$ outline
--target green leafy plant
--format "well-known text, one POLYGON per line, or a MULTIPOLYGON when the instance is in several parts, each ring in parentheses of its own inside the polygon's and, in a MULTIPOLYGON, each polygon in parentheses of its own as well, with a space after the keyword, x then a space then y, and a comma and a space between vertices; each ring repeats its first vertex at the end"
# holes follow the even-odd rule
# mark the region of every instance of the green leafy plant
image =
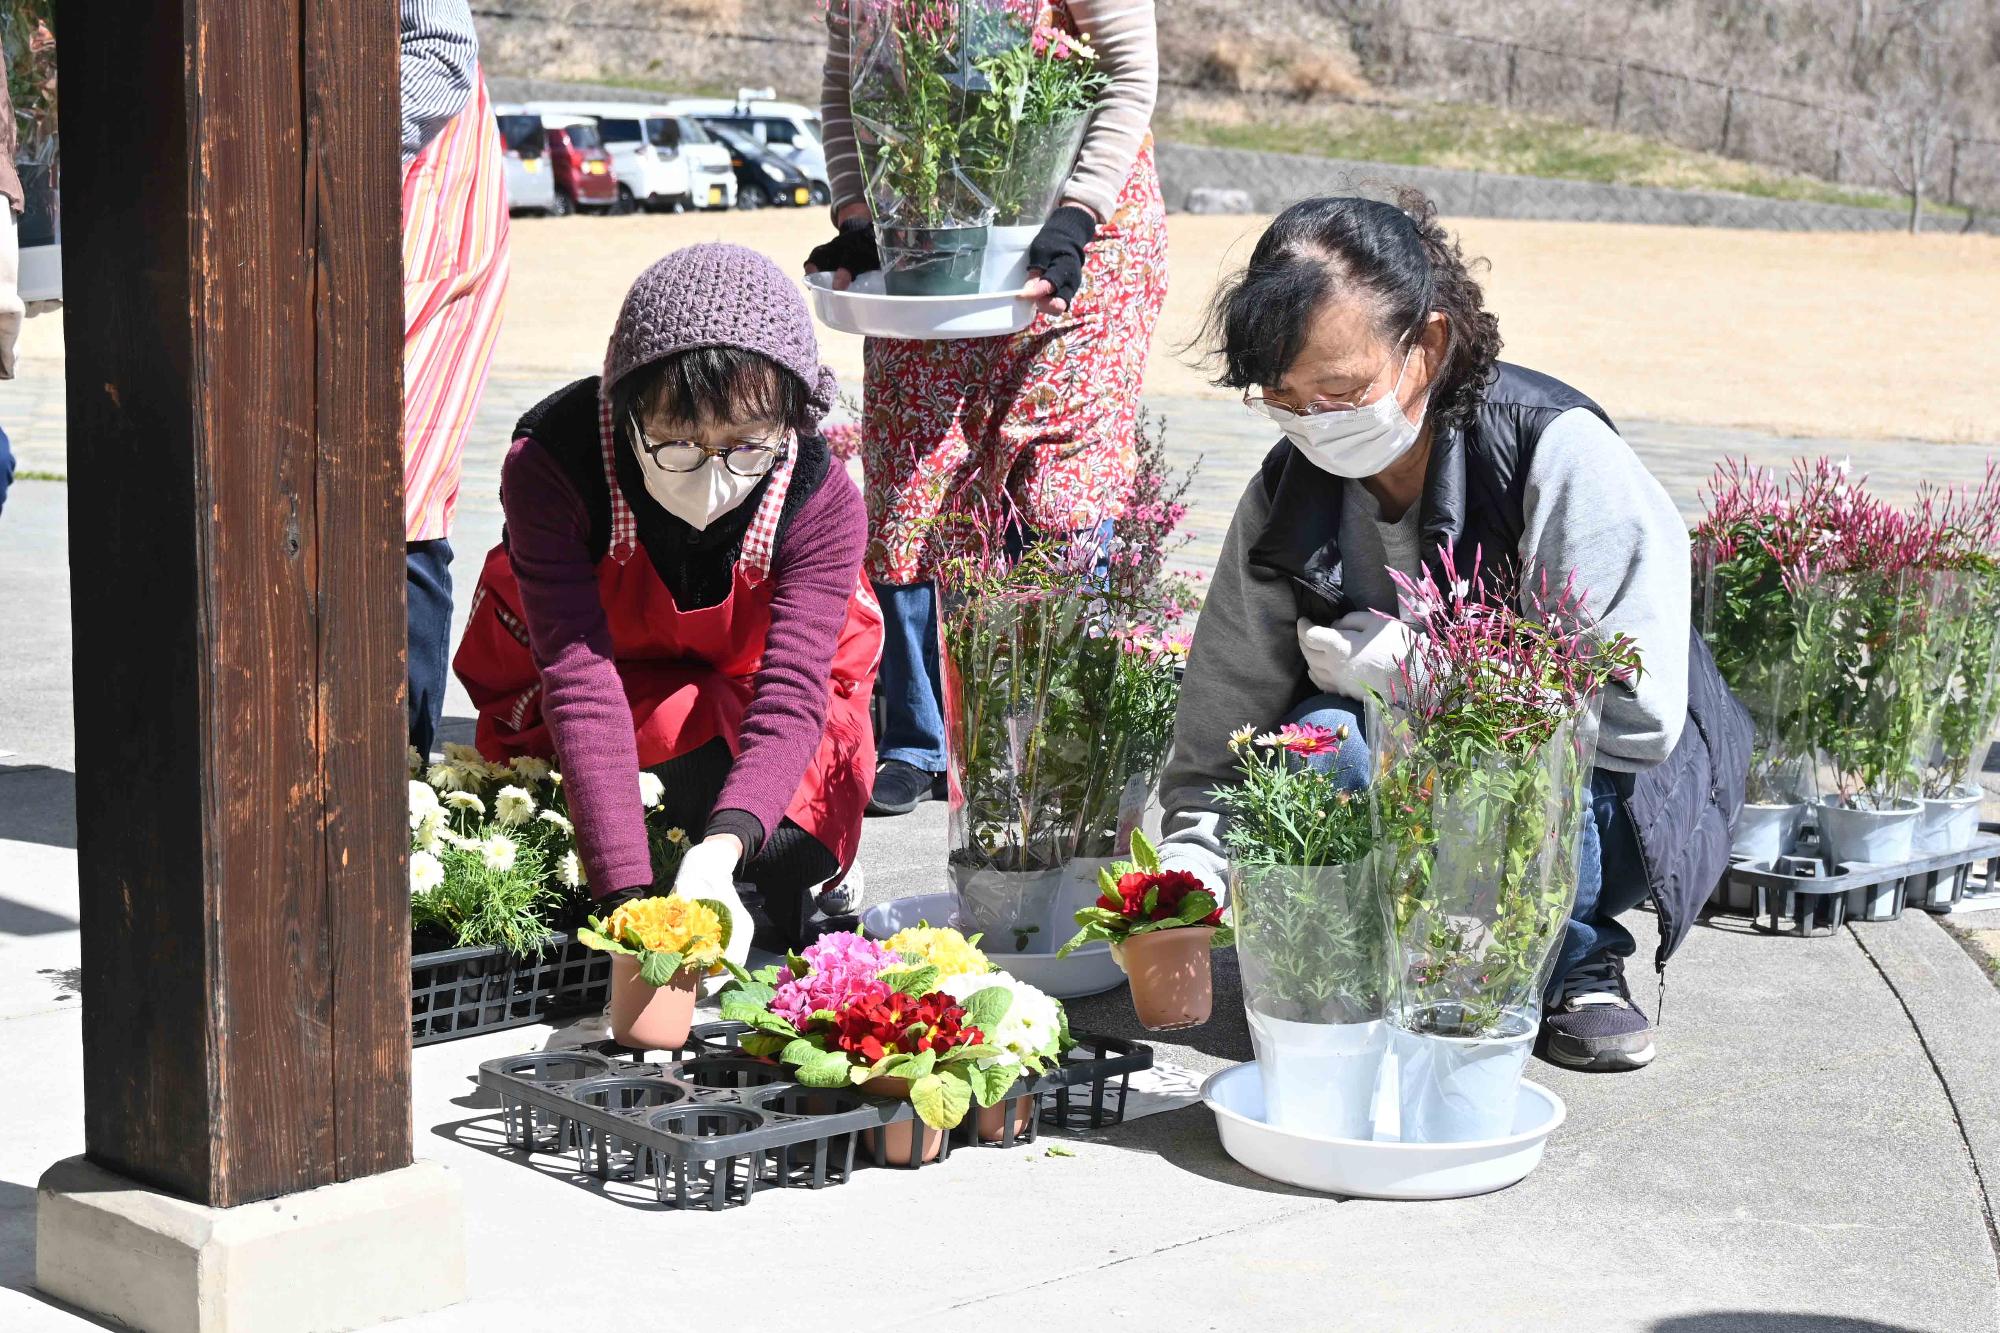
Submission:
POLYGON ((57 74, 55 56, 55 7, 52 0, 6 0, 0 7, 0 49, 4 49, 8 79, 8 93, 15 113, 18 157, 26 161, 43 162, 52 160, 57 132, 57 74))
POLYGON ((1096 903, 1075 913, 1078 932, 1057 952, 1060 958, 1089 943, 1104 941, 1115 943, 1162 930, 1195 927, 1213 927, 1210 948, 1230 947, 1234 942, 1234 930, 1223 922, 1223 912, 1214 895, 1191 872, 1163 870, 1156 849, 1142 832, 1132 834, 1133 860, 1101 869, 1099 877, 1100 896, 1096 903))
POLYGON ((1007 16, 1017 39, 976 63, 984 88, 971 102, 960 139, 969 175, 995 208, 994 221, 1000 225, 1040 224, 1054 209, 1061 188, 1073 168, 1088 117, 1109 81, 1090 42, 1055 26, 1036 26, 1025 8, 1007 16))
POLYGON ((1476 560, 1469 576, 1444 591, 1427 571, 1420 581, 1398 576, 1399 591, 1425 630, 1400 670, 1400 682, 1372 725, 1381 765, 1371 792, 1384 884, 1385 925, 1399 949, 1393 976, 1397 1022, 1410 1030, 1452 1036, 1496 1036, 1535 1005, 1576 894, 1582 820, 1586 818, 1597 701, 1604 687, 1636 679, 1640 660, 1629 639, 1596 635, 1574 581, 1553 592, 1543 580, 1522 612, 1511 580, 1484 577, 1476 560))
POLYGON ((1927 536, 1923 567, 1942 575, 1943 585, 1933 613, 1928 682, 1936 694, 1933 741, 1922 757, 1922 795, 1941 800, 1964 792, 2000 719, 2000 461, 1992 461, 1979 487, 1939 491, 1927 486, 1919 493, 1915 520, 1927 536))
POLYGON ((1222 838, 1233 859, 1230 904, 1246 1002, 1253 1010, 1290 1021, 1333 1022, 1380 1015, 1385 966, 1383 914, 1377 899, 1371 853, 1374 839, 1368 797, 1345 788, 1336 773, 1315 771, 1307 762, 1318 756, 1334 755, 1351 740, 1346 730, 1294 725, 1260 736, 1247 727, 1230 738, 1240 779, 1213 794, 1229 815, 1222 838))

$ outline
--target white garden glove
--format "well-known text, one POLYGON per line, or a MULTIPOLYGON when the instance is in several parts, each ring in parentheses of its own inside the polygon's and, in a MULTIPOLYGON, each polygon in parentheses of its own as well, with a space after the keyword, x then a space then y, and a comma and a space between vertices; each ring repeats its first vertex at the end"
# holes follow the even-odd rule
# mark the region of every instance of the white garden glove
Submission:
POLYGON ((1302 617, 1297 624, 1297 634, 1312 682, 1322 692, 1364 703, 1371 691, 1387 699, 1399 678, 1399 667, 1415 643, 1415 632, 1403 621, 1386 618, 1371 611, 1356 611, 1342 617, 1329 626, 1322 626, 1302 617))
POLYGON ((672 895, 719 903, 729 912, 729 940, 725 950, 725 959, 740 967, 749 955, 754 926, 735 889, 735 871, 741 852, 741 842, 733 835, 723 834, 709 837, 689 850, 678 867, 672 895))

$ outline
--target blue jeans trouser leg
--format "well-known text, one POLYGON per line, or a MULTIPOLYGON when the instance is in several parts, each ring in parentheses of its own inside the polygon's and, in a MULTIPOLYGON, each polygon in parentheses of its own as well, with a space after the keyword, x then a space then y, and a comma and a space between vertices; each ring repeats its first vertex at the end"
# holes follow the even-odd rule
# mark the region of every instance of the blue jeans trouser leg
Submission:
POLYGON ((1632 775, 1599 768, 1591 773, 1589 813, 1583 824, 1578 893, 1545 995, 1545 1003, 1553 1003, 1560 995, 1562 984, 1572 969, 1600 953, 1629 958, 1636 950, 1636 939, 1616 917, 1637 907, 1650 892, 1634 832, 1624 802, 1632 787, 1632 775))
POLYGON ((935 774, 946 766, 946 731, 942 708, 942 677, 939 660, 938 600, 935 584, 928 581, 909 585, 873 585, 884 616, 884 645, 879 680, 885 722, 878 749, 881 760, 896 760, 935 774))
POLYGON ((427 758, 431 754, 442 715, 448 675, 452 610, 451 547, 444 538, 410 543, 406 547, 408 617, 408 707, 410 744, 427 758))
MULTIPOLYGON (((1589 814, 1581 831, 1578 893, 1544 997, 1550 1003, 1559 995, 1562 981, 1574 967, 1600 953, 1629 958, 1636 950, 1636 940, 1617 917, 1642 903, 1649 891, 1634 832, 1623 801, 1631 792, 1632 776, 1599 768, 1591 774, 1589 814)), ((1282 720, 1286 723, 1315 725, 1331 729, 1346 725, 1352 738, 1336 753, 1316 756, 1307 761, 1319 771, 1338 772, 1346 789, 1358 790, 1369 784, 1372 757, 1363 734, 1364 708, 1354 700, 1331 695, 1317 695, 1302 702, 1282 720)))
POLYGON ((0 428, 0 510, 4 510, 5 500, 15 473, 15 461, 8 438, 4 430, 0 428))

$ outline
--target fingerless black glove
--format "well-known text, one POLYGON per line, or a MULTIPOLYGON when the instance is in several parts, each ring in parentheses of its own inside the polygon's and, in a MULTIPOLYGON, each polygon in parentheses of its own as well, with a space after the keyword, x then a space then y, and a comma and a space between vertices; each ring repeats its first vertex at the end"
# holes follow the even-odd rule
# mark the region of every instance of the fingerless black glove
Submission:
POLYGON ((1030 247, 1028 254, 1028 268, 1041 271, 1043 278, 1051 284, 1053 297, 1067 303, 1073 301, 1081 280, 1085 248, 1093 241, 1098 223, 1089 211, 1070 204, 1058 209, 1047 221, 1030 247))
POLYGON ((835 238, 815 248, 809 253, 807 262, 819 272, 830 273, 843 269, 856 276, 880 268, 880 263, 872 222, 866 218, 853 218, 842 224, 835 238))

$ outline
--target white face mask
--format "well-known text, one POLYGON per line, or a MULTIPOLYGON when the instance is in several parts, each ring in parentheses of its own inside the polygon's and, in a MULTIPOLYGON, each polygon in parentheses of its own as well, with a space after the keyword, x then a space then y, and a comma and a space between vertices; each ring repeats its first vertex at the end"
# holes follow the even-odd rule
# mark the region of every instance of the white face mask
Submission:
POLYGON ((1283 432, 1309 461, 1332 475, 1353 479, 1375 476, 1393 464, 1413 447, 1420 436, 1429 390, 1417 406, 1418 420, 1413 424, 1399 402, 1399 392, 1415 345, 1405 356, 1394 387, 1373 402, 1352 409, 1324 411, 1304 416, 1292 415, 1281 423, 1283 432))
POLYGON ((764 478, 739 476, 728 469, 720 458, 710 458, 692 472, 680 473, 666 471, 653 463, 643 449, 636 449, 647 493, 669 512, 698 531, 702 531, 719 517, 741 506, 764 478))

